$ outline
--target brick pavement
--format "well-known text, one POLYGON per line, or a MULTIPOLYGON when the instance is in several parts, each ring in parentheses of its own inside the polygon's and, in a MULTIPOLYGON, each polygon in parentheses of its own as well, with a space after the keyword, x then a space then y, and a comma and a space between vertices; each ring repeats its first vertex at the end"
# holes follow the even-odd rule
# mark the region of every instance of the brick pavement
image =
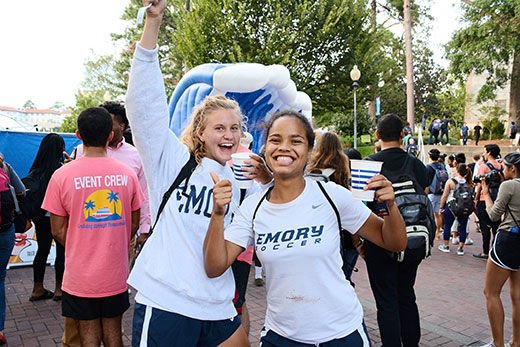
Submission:
MULTIPOLYGON (((441 253, 435 248, 431 257, 423 262, 419 269, 416 285, 416 291, 421 317, 422 335, 421 346, 479 346, 492 339, 487 318, 483 290, 485 266, 485 261, 474 258, 470 255, 481 250, 481 235, 472 231, 471 238, 475 241, 474 245, 465 247, 466 254, 462 257, 456 255, 452 246, 452 253, 448 254, 441 253)), ((60 346, 63 327, 60 304, 50 300, 32 303, 28 301, 32 287, 32 267, 8 269, 6 280, 7 312, 5 331, 9 346, 60 346)), ((357 292, 364 309, 367 328, 374 346, 380 345, 374 300, 370 290, 363 260, 358 262, 359 272, 353 274, 357 292)), ((257 287, 250 281, 247 297, 251 323, 250 341, 253 346, 258 346, 260 329, 263 325, 265 310, 265 287, 257 287)), ((509 288, 506 284, 502 297, 506 314, 505 329, 506 338, 511 337, 511 301, 509 295, 509 288)), ((125 331, 124 346, 130 346, 132 307, 124 316, 123 325, 125 331)), ((47 266, 45 284, 47 288, 53 289, 54 272, 52 267, 47 266)))

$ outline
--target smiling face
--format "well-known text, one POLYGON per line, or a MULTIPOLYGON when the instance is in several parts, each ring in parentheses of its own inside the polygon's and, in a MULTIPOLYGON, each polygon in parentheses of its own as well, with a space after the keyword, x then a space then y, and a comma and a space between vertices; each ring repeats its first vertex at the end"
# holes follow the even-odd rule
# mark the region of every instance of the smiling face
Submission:
POLYGON ((271 127, 267 136, 265 148, 265 157, 268 165, 276 176, 284 177, 303 176, 305 167, 310 156, 312 149, 307 138, 305 128, 302 123, 298 118, 291 116, 285 116, 275 120, 271 127))
POLYGON ((204 128, 198 133, 199 138, 204 144, 205 152, 205 156, 218 162, 222 165, 225 165, 231 158, 231 154, 236 152, 240 141, 241 133, 240 123, 236 114, 230 109, 221 109, 210 113, 206 116, 204 128))

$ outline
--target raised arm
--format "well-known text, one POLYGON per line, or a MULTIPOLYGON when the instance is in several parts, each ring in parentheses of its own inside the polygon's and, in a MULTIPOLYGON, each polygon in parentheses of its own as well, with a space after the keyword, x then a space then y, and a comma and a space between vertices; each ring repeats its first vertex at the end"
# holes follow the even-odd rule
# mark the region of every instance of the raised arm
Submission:
POLYGON ((150 192, 162 192, 153 196, 160 196, 168 185, 177 175, 181 167, 189 160, 189 153, 187 147, 181 144, 179 140, 170 129, 170 120, 164 83, 164 79, 160 69, 157 44, 158 33, 166 5, 166 0, 143 0, 144 5, 153 4, 147 11, 147 15, 143 33, 140 42, 137 46, 132 64, 126 100, 127 115, 131 125, 135 145, 139 152, 147 179, 150 192))
POLYGON ((213 172, 210 173, 215 184, 213 191, 213 196, 214 202, 212 215, 203 247, 204 261, 204 266, 208 277, 213 278, 222 275, 245 249, 242 247, 224 239, 224 218, 227 206, 231 202, 232 194, 232 186, 230 181, 226 180, 220 181, 217 175, 213 172))
POLYGON ((383 175, 377 175, 367 181, 366 189, 376 189, 375 195, 379 201, 386 202, 389 210, 389 215, 381 218, 372 213, 365 223, 361 227, 358 233, 362 237, 367 239, 377 245, 390 251, 399 252, 405 249, 407 244, 406 227, 400 212, 395 202, 395 197, 392 185, 383 175))
POLYGON ((144 29, 142 34, 140 43, 142 47, 149 50, 152 50, 156 48, 159 30, 162 20, 163 15, 166 7, 166 0, 143 0, 143 6, 153 3, 151 7, 147 9, 146 14, 146 19, 144 29))

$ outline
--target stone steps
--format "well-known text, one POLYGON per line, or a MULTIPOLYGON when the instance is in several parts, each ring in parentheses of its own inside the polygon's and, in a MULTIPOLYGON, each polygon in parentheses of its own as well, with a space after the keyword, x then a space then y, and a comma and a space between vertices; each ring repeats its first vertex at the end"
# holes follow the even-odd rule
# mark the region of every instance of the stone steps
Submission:
MULTIPOLYGON (((471 145, 461 146, 463 145, 449 145, 451 146, 443 145, 425 145, 424 148, 426 153, 433 148, 437 148, 440 152, 448 155, 460 153, 462 152, 466 154, 467 162, 470 163, 471 159, 474 154, 478 154, 482 155, 485 151, 484 146, 479 144, 479 146, 471 145)), ((520 151, 520 147, 505 145, 499 145, 501 150, 501 156, 503 157, 507 154, 511 152, 520 151)))

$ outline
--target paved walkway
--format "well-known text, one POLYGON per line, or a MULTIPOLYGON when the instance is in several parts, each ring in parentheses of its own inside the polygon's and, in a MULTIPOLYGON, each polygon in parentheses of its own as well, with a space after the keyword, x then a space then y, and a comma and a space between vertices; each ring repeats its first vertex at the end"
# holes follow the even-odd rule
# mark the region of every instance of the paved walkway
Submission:
MULTIPOLYGON (((416 286, 417 301, 420 309, 422 333, 421 346, 479 346, 491 339, 491 335, 485 307, 485 299, 482 292, 484 283, 485 261, 477 259, 470 255, 481 250, 481 235, 472 231, 471 238, 475 241, 474 245, 465 247, 466 255, 461 257, 456 255, 453 246, 450 254, 441 253, 435 248, 431 257, 420 265, 416 286)), ((51 300, 32 303, 28 301, 32 288, 32 267, 8 269, 6 281, 7 305, 7 313, 5 331, 9 346, 60 346, 63 327, 60 304, 51 300)), ((377 325, 374 300, 370 290, 363 260, 358 262, 359 272, 353 274, 357 292, 365 311, 365 320, 373 345, 379 347, 380 341, 377 325)), ((250 341, 253 346, 258 346, 259 332, 263 324, 265 311, 265 287, 256 287, 251 280, 247 297, 251 320, 251 328, 250 341)), ((511 302, 509 296, 509 287, 505 286, 502 296, 506 313, 505 332, 506 339, 511 336, 511 302)), ((124 345, 130 346, 132 308, 124 315, 124 345)), ((53 289, 54 272, 52 267, 47 267, 45 283, 47 288, 53 289)), ((473 231, 474 223, 470 223, 473 231)))

